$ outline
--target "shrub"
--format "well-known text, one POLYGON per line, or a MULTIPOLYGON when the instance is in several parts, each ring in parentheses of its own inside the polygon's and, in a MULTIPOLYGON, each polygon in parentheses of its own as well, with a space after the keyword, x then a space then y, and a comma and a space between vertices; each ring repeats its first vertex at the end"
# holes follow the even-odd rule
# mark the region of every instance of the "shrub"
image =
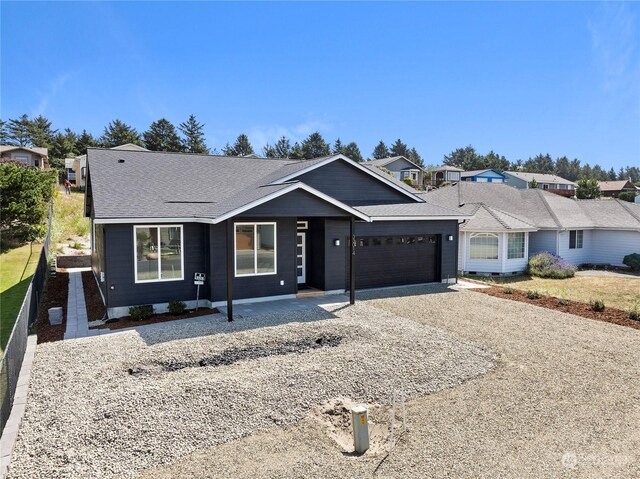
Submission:
POLYGON ((413 180, 409 177, 404 177, 402 181, 406 184, 410 186, 413 186, 413 180))
POLYGON ((181 314, 185 312, 186 307, 186 303, 183 302, 178 300, 171 300, 168 304, 168 309, 169 313, 176 316, 181 314))
POLYGON ((632 191, 623 191, 618 195, 618 199, 629 202, 633 203, 635 200, 636 192, 632 191))
POLYGON ((576 266, 569 263, 559 257, 547 252, 543 252, 529 259, 528 266, 528 271, 531 276, 536 276, 544 278, 562 279, 574 277, 577 270, 576 266))
POLYGON ((152 305, 142 305, 140 306, 134 306, 129 308, 129 313, 131 320, 136 321, 141 321, 149 318, 153 315, 154 311, 152 305))
POLYGON ((535 290, 527 290, 526 293, 528 299, 538 299, 540 298, 540 294, 535 290))
POLYGON ((603 301, 599 300, 593 300, 589 302, 591 309, 596 312, 600 312, 604 311, 605 307, 605 305, 603 301))
POLYGON ((633 307, 629 312, 629 319, 636 321, 640 321, 640 304, 637 304, 633 306, 633 307))
POLYGON ((636 253, 635 253, 624 256, 623 260, 623 264, 630 267, 632 270, 636 271, 640 271, 640 254, 636 253))
POLYGON ((568 306, 570 303, 570 301, 566 299, 560 299, 559 301, 559 305, 564 306, 568 306))
POLYGON ((504 291, 505 294, 513 294, 513 289, 509 287, 505 287, 503 291, 504 291))

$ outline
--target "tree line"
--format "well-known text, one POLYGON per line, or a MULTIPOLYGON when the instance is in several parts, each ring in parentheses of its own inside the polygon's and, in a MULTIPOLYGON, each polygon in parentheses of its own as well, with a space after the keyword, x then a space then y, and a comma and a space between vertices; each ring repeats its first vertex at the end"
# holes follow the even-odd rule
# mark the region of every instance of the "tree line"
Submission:
MULTIPOLYGON (((233 143, 228 143, 219 151, 206 145, 203 124, 193 115, 176 126, 164 117, 152 122, 148 129, 141 133, 131 126, 118 119, 111 121, 104 129, 102 135, 95 137, 85 130, 78 134, 67 127, 61 131, 52 127, 52 122, 41 115, 30 119, 26 114, 7 121, 0 120, 0 143, 48 148, 51 166, 61 168, 63 159, 85 153, 88 147, 112 147, 127 143, 139 145, 153 151, 166 151, 237 156, 255 155, 270 158, 308 159, 337 154, 342 154, 356 161, 363 162, 364 158, 356 142, 343 143, 339 137, 331 145, 317 130, 302 141, 293 143, 284 135, 274 143, 265 145, 260 153, 256 153, 246 133, 240 134, 233 143)), ((510 161, 504 156, 492 151, 484 155, 480 154, 471 145, 456 149, 444 157, 443 164, 461 168, 468 171, 491 168, 500 171, 511 170, 538 173, 552 173, 574 182, 581 178, 593 178, 597 180, 625 180, 630 178, 633 183, 640 181, 640 168, 628 166, 617 171, 612 168, 606 171, 599 165, 582 164, 578 159, 569 160, 565 155, 554 159, 548 154, 539 154, 526 160, 510 161)), ((425 166, 423 159, 416 149, 398 139, 388 145, 381 139, 370 156, 373 160, 401 155, 427 170, 436 165, 425 166)))
POLYGON ((512 162, 503 156, 491 150, 487 155, 478 154, 473 147, 470 145, 463 148, 459 148, 444 157, 444 164, 461 168, 468 171, 487 169, 494 169, 500 171, 520 171, 525 172, 554 174, 571 181, 576 181, 582 178, 594 179, 600 181, 610 181, 631 179, 632 183, 640 182, 640 168, 633 166, 622 167, 617 171, 613 168, 606 170, 599 165, 582 164, 579 159, 570 160, 566 156, 558 157, 554 159, 548 154, 539 154, 524 161, 520 159, 512 162))

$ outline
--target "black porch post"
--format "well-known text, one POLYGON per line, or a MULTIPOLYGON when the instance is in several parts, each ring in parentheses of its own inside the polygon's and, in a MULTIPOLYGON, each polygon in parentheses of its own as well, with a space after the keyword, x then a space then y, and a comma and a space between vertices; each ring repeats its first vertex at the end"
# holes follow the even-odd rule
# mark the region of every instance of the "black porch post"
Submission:
POLYGON ((350 303, 351 305, 355 304, 355 271, 354 267, 355 245, 354 222, 354 218, 355 217, 351 216, 350 221, 350 235, 349 239, 350 249, 349 261, 350 273, 350 303))
POLYGON ((227 317, 229 322, 233 321, 233 287, 234 265, 234 234, 233 221, 229 219, 227 222, 227 246, 227 317))

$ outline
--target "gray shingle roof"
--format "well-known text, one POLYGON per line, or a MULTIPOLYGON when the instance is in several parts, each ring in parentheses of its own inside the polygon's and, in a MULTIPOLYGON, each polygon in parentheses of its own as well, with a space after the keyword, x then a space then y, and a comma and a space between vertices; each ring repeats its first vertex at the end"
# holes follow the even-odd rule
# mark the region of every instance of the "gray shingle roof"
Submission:
POLYGON ((533 181, 535 179, 537 183, 552 183, 572 185, 576 185, 575 183, 553 174, 533 173, 523 172, 505 171, 504 174, 507 174, 523 180, 529 182, 533 181))
POLYGON ((392 218, 425 216, 434 217, 454 217, 463 219, 470 216, 457 209, 452 209, 427 203, 401 203, 399 204, 389 204, 361 206, 356 207, 356 209, 373 218, 394 217, 392 218))
POLYGON ((427 202, 449 208, 462 208, 463 211, 470 212, 469 205, 482 204, 494 211, 502 212, 540 229, 593 228, 618 229, 640 229, 640 205, 616 200, 574 200, 538 189, 517 189, 504 184, 465 182, 461 182, 456 185, 445 187, 420 195, 427 202))

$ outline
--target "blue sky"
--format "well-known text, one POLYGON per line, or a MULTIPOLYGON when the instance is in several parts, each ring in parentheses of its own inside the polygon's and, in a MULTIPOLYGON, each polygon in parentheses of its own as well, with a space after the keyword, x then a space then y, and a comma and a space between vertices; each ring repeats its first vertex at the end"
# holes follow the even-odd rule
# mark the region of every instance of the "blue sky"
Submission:
POLYGON ((298 141, 317 129, 328 140, 356 141, 366 158, 380 139, 390 145, 397 137, 417 148, 427 163, 440 163, 444 154, 471 143, 481 154, 492 149, 513 161, 542 153, 579 159, 583 162, 607 167, 640 166, 640 3, 220 3, 72 3, 27 3, 2 1, 1 8, 1 64, 0 115, 4 120, 24 113, 49 117, 57 128, 86 129, 98 136, 109 121, 118 118, 142 131, 162 116, 177 124, 193 113, 205 126, 208 146, 220 148, 244 131, 257 149, 283 135, 298 141))

